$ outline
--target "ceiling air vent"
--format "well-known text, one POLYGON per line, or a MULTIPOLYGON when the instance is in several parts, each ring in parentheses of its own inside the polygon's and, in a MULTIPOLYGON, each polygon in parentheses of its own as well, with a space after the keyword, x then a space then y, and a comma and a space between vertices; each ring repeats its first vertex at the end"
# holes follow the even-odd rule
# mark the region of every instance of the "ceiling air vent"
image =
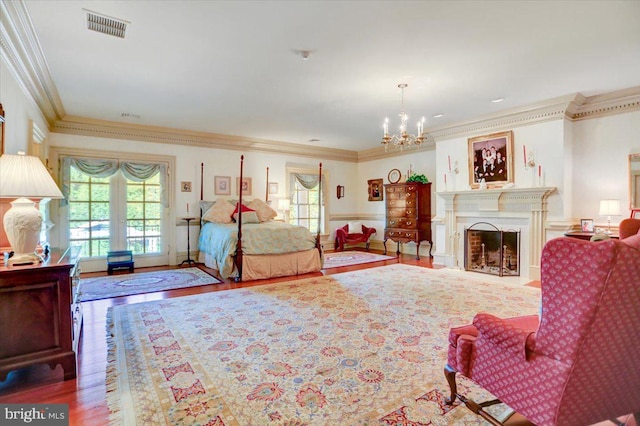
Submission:
POLYGON ((125 37, 126 28, 129 22, 122 20, 110 17, 91 11, 85 9, 87 20, 87 28, 94 31, 121 38, 125 37))

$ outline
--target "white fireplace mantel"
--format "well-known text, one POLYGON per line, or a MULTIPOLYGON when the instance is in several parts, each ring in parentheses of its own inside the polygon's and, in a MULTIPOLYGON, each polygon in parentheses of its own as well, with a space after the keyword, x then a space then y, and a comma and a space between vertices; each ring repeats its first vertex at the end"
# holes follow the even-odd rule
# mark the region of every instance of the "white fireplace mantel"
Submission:
POLYGON ((453 191, 440 192, 436 194, 444 200, 445 212, 445 227, 446 255, 454 258, 458 256, 456 244, 458 224, 459 218, 470 217, 503 218, 523 218, 528 220, 529 232, 529 241, 523 243, 528 244, 529 262, 528 276, 532 279, 540 279, 540 256, 545 240, 545 225, 547 214, 547 197, 555 191, 556 187, 532 187, 530 188, 505 188, 477 190, 453 191))

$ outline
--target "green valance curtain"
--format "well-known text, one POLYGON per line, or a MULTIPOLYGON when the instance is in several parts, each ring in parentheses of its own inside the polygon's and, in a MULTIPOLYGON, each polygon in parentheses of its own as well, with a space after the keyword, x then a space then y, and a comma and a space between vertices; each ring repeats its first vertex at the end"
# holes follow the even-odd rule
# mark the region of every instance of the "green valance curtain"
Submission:
POLYGON ((62 192, 65 198, 62 202, 62 206, 68 204, 68 199, 70 188, 70 170, 72 166, 89 176, 103 178, 110 177, 119 171, 127 178, 136 182, 142 182, 160 173, 161 203, 165 208, 169 206, 168 202, 167 179, 167 165, 163 163, 139 163, 128 161, 121 161, 114 159, 90 159, 70 157, 63 157, 61 174, 62 179, 62 192))

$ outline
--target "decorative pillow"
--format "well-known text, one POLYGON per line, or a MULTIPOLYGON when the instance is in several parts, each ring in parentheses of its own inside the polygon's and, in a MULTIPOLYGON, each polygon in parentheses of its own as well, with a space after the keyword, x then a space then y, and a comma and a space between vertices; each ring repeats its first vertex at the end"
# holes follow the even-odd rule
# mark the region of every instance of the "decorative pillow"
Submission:
MULTIPOLYGON (((243 211, 242 214, 242 224, 253 223, 260 223, 260 221, 255 211, 243 211)), ((234 213, 233 218, 237 223, 238 219, 238 213, 234 213)))
POLYGON ((201 200, 199 203, 199 207, 200 207, 202 213, 200 214, 204 215, 215 203, 215 201, 205 201, 201 200))
POLYGON ((246 205, 255 211, 261 223, 271 219, 275 218, 277 216, 277 212, 273 209, 265 202, 259 199, 255 199, 246 205))
POLYGON ((362 223, 360 222, 348 222, 348 234, 364 233, 363 232, 362 227, 362 223))
MULTIPOLYGON (((243 213, 246 212, 252 212, 256 211, 243 204, 242 203, 241 208, 243 213)), ((238 203, 236 202, 234 210, 232 212, 231 216, 234 216, 237 212, 238 214, 238 203)))
POLYGON ((231 217, 234 210, 234 206, 225 200, 219 199, 206 211, 202 218, 203 221, 218 223, 231 223, 232 219, 231 217))

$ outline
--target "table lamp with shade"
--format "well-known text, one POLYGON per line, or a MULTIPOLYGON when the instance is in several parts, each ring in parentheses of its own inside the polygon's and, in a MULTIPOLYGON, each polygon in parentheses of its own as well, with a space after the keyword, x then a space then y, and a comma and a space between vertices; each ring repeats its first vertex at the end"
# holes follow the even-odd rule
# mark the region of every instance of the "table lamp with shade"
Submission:
POLYGON ((16 199, 10 203, 12 207, 6 212, 3 222, 5 231, 14 255, 9 260, 9 266, 14 265, 38 263, 43 260, 35 251, 40 239, 42 224, 42 216, 39 210, 35 208, 35 202, 28 198, 42 199, 46 198, 57 199, 64 198, 60 190, 44 165, 38 157, 25 155, 23 151, 15 155, 4 154, 0 158, 0 198, 7 199, 16 199))
POLYGON ((288 220, 287 215, 290 209, 290 199, 286 198, 280 198, 278 201, 278 211, 282 211, 283 220, 286 222, 288 220))
POLYGON ((611 234, 610 226, 611 220, 611 216, 617 216, 621 215, 620 208, 620 201, 617 199, 605 199, 600 201, 599 216, 607 216, 608 226, 607 230, 607 234, 611 234))

